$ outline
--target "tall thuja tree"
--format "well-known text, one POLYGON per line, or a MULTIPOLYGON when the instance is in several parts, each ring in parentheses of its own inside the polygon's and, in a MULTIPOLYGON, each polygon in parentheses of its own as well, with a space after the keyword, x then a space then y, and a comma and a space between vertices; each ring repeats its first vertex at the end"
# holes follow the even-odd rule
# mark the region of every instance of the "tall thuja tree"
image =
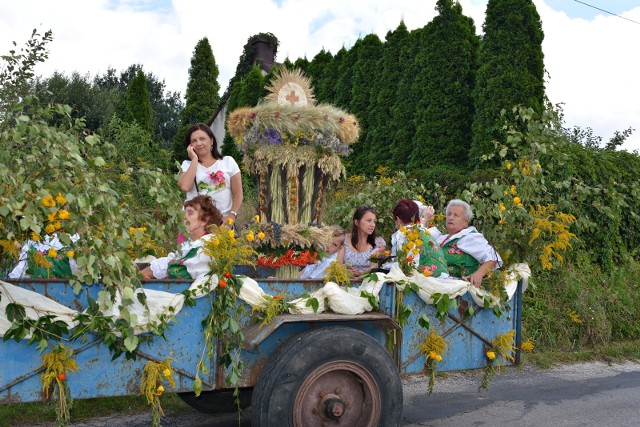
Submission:
POLYGON ((483 26, 484 34, 479 51, 479 64, 474 92, 475 114, 473 125, 473 141, 470 154, 470 162, 477 162, 483 155, 491 153, 494 149, 493 141, 502 137, 500 112, 504 109, 511 110, 517 103, 541 112, 544 106, 544 66, 542 44, 544 36, 540 17, 532 0, 489 0, 486 11, 486 17, 483 26))
POLYGON ((369 116, 371 108, 371 92, 373 84, 376 80, 379 73, 379 68, 380 58, 382 54, 383 45, 377 35, 373 34, 369 34, 362 39, 360 47, 357 51, 357 58, 353 70, 353 79, 351 91, 351 100, 349 106, 350 112, 358 117, 360 124, 360 138, 352 147, 352 152, 350 155, 351 165, 360 173, 373 172, 378 162, 370 163, 367 153, 369 148, 366 143, 368 133, 371 127, 375 123, 370 123, 369 116))
POLYGON ((416 59, 420 78, 415 80, 420 82, 424 90, 415 115, 416 132, 410 162, 410 169, 419 170, 425 166, 425 159, 429 159, 430 166, 438 163, 458 169, 465 166, 471 145, 473 116, 474 112, 472 95, 475 79, 477 53, 479 42, 472 19, 463 15, 461 5, 450 0, 438 0, 436 8, 439 14, 425 27, 425 44, 429 48, 421 50, 416 59))
POLYGON ((369 126, 366 136, 368 163, 389 166, 393 154, 389 144, 393 139, 395 129, 394 118, 392 114, 392 108, 396 103, 398 94, 396 85, 402 76, 402 65, 400 61, 400 55, 403 48, 409 41, 409 33, 403 20, 395 31, 387 33, 380 62, 380 73, 373 83, 371 94, 371 110, 368 118, 369 126))
POLYGON ((413 119, 418 102, 421 97, 421 88, 414 85, 414 80, 419 71, 415 58, 422 49, 429 48, 424 45, 424 27, 410 32, 407 43, 402 46, 398 63, 400 67, 400 80, 396 83, 397 91, 396 101, 392 108, 391 113, 394 119, 393 124, 395 131, 390 146, 393 167, 397 170, 411 172, 406 167, 413 149, 413 140, 415 133, 415 124, 413 119))
POLYGON ((126 102, 126 107, 125 120, 129 123, 135 123, 143 130, 148 132, 150 136, 153 132, 153 112, 149 97, 149 92, 147 87, 145 75, 142 71, 138 71, 136 77, 132 80, 127 93, 126 102))
POLYGON ((310 78, 314 89, 314 94, 317 101, 321 103, 329 102, 330 101, 323 97, 327 94, 321 92, 321 88, 324 86, 325 74, 332 61, 333 57, 331 53, 323 48, 312 60, 309 64, 305 73, 308 78, 310 78))
MULTIPOLYGON (((247 43, 245 44, 234 75, 229 82, 229 86, 225 95, 228 96, 226 103, 226 113, 227 115, 235 109, 241 106, 240 102, 243 89, 245 84, 244 80, 253 70, 257 62, 255 45, 258 40, 266 41, 273 50, 273 57, 276 57, 279 44, 277 37, 271 33, 259 33, 248 38, 247 43)), ((242 157, 241 153, 232 137, 226 131, 222 148, 222 154, 234 157, 239 163, 242 157)), ((264 88, 262 88, 260 97, 264 96, 264 88)), ((289 68, 293 68, 292 63, 289 68)))
POLYGON ((339 65, 338 72, 338 78, 335 83, 335 94, 334 103, 337 107, 347 109, 349 108, 352 96, 353 78, 353 70, 358 57, 357 51, 362 46, 362 42, 359 38, 352 48, 346 51, 339 65))
POLYGON ((193 124, 199 122, 209 123, 219 103, 219 94, 220 86, 218 82, 219 71, 208 39, 205 37, 196 44, 191 62, 186 93, 186 103, 180 114, 181 125, 174 138, 174 155, 176 160, 183 160, 187 158, 184 142, 188 128, 193 124))
POLYGON ((264 77, 261 70, 258 66, 254 66, 247 76, 243 79, 238 101, 238 106, 246 106, 251 107, 256 105, 260 99, 266 95, 265 82, 264 77))
POLYGON ((315 86, 316 88, 316 97, 319 101, 337 105, 336 85, 338 80, 339 80, 341 65, 347 55, 347 51, 343 46, 333 57, 325 69, 324 75, 321 81, 317 82, 315 86))

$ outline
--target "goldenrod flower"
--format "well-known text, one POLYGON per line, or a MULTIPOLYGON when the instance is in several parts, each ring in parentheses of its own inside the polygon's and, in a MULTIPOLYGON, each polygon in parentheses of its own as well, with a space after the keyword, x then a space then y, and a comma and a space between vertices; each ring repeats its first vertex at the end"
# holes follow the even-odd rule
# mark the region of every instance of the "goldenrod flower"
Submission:
POLYGON ((497 357, 496 356, 495 352, 491 351, 487 351, 486 356, 488 359, 492 361, 493 360, 497 357))
POLYGON ((54 225, 52 224, 48 224, 45 228, 45 232, 48 234, 52 234, 56 230, 54 225))
POLYGON ((229 237, 233 239, 235 236, 235 234, 234 229, 233 231, 232 229, 228 231, 228 233, 229 237))
POLYGON ((264 240, 265 236, 266 237, 264 232, 260 231, 257 235, 258 239, 260 240, 264 240))
POLYGON ((57 255, 57 250, 53 248, 50 248, 47 253, 47 257, 48 256, 51 258, 55 258, 57 255))
POLYGON ((70 217, 70 213, 66 210, 63 209, 58 212, 58 215, 59 219, 64 220, 68 219, 70 217))
POLYGON ((75 254, 74 251, 70 250, 66 252, 66 256, 69 258, 73 258, 75 254))
POLYGON ((36 241, 36 242, 40 240, 40 235, 38 233, 32 232, 31 235, 31 240, 36 241))
POLYGON ((171 370, 169 368, 165 368, 163 371, 163 375, 167 378, 169 378, 171 375, 171 370))
POLYGON ((54 199, 53 196, 49 195, 46 195, 42 200, 42 202, 43 206, 48 207, 54 207, 56 204, 54 199))
POLYGON ((529 339, 526 339, 528 340, 522 342, 521 345, 521 350, 524 351, 529 352, 533 351, 534 347, 534 346, 533 342, 529 339))
POLYGON ((215 238, 212 243, 213 243, 214 247, 215 247, 219 246, 220 242, 221 241, 217 238, 215 238))
POLYGON ((58 204, 61 205, 65 205, 67 202, 66 198, 60 193, 58 193, 55 199, 58 204))

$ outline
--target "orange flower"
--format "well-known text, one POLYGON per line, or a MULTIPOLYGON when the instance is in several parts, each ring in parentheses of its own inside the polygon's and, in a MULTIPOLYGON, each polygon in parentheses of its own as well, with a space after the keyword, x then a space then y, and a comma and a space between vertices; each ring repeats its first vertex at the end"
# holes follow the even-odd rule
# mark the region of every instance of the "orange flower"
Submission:
POLYGON ((219 287, 221 288, 225 288, 227 285, 227 281, 224 279, 220 279, 218 283, 219 287))
POLYGON ((228 279, 229 278, 231 277, 231 273, 227 271, 227 272, 224 273, 223 276, 228 279))
POLYGON ((66 379, 66 373, 64 372, 60 372, 57 376, 58 381, 65 381, 66 379))

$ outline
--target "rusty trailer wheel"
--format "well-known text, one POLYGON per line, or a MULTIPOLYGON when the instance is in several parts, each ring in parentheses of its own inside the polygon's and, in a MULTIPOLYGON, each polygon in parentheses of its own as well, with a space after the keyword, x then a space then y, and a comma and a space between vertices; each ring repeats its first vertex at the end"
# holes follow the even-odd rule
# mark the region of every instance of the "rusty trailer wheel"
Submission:
POLYGON ((328 426, 371 427, 381 426, 388 427, 399 425, 402 411, 402 387, 398 371, 389 354, 377 341, 361 331, 346 327, 329 327, 305 332, 281 345, 263 369, 254 390, 252 401, 252 425, 257 426, 323 427, 328 426))

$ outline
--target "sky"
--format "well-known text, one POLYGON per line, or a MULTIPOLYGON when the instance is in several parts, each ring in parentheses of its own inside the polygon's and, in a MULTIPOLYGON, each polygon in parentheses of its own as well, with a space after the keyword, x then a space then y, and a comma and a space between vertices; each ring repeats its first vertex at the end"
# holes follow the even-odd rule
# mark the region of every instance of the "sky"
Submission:
MULTIPOLYGON (((220 72, 219 81, 223 93, 234 73, 243 48, 249 37, 261 32, 272 32, 279 39, 277 62, 305 56, 310 60, 323 48, 334 54, 342 47, 350 48, 358 38, 375 32, 381 40, 403 20, 410 31, 422 27, 436 16, 435 0, 260 0, 225 1, 193 0, 0 0, 0 55, 6 55, 16 41, 18 49, 23 47, 35 28, 41 33, 52 29, 53 41, 48 44, 49 59, 36 67, 36 74, 46 77, 57 71, 69 76, 75 71, 91 77, 104 74, 110 67, 120 72, 133 64, 142 64, 144 70, 163 80, 170 91, 185 94, 191 57, 198 41, 207 36, 220 72)), ((543 25, 547 96, 554 103, 562 103, 566 127, 589 127, 606 142, 616 132, 631 127, 636 130, 622 147, 629 151, 640 150, 640 56, 637 51, 640 38, 640 0, 534 0, 543 25)), ((477 33, 481 35, 487 0, 459 0, 464 14, 474 19, 477 33)))

